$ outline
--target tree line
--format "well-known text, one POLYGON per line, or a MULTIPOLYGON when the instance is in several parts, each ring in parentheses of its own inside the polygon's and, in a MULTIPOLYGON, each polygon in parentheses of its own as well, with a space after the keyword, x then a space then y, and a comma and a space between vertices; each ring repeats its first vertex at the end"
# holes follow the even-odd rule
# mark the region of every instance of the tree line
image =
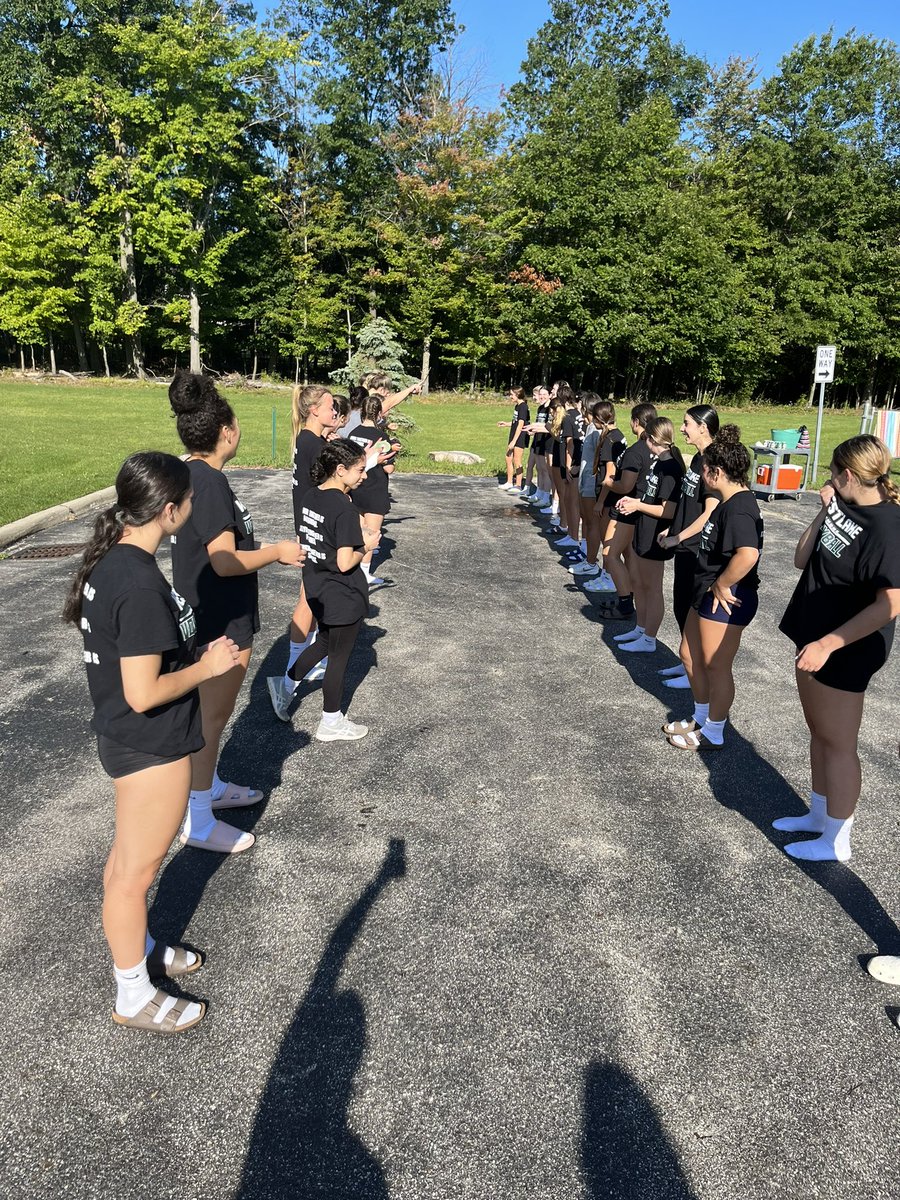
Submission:
POLYGON ((839 345, 836 393, 849 402, 893 403, 900 370, 900 56, 895 44, 857 33, 814 36, 790 49, 769 79, 740 57, 712 66, 667 36, 667 5, 651 0, 551 0, 549 18, 530 42, 517 80, 494 109, 480 102, 479 82, 458 69, 453 50, 459 32, 450 0, 285 0, 261 23, 249 7, 231 0, 0 0, 0 347, 9 366, 40 360, 102 373, 168 371, 177 362, 200 368, 321 378, 344 369, 375 319, 395 332, 410 372, 445 386, 567 374, 576 382, 628 396, 796 400, 808 392, 815 344, 839 345))

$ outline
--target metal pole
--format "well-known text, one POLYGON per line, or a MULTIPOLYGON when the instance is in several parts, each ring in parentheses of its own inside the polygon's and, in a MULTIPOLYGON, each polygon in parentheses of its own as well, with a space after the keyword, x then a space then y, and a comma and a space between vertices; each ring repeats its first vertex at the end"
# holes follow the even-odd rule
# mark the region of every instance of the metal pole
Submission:
POLYGON ((272 458, 273 464, 276 460, 276 439, 277 419, 276 414, 277 410, 273 406, 272 413, 272 458))
POLYGON ((812 481, 812 489, 815 490, 816 484, 823 417, 825 386, 825 382, 820 382, 817 422, 816 437, 813 466, 812 481))

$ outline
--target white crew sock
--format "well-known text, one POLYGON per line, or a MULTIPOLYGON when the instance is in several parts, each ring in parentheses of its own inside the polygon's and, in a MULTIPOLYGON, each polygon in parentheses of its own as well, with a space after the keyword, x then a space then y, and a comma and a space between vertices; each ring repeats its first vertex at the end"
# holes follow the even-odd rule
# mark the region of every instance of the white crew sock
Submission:
POLYGON ((713 744, 718 745, 722 745, 724 741, 724 729, 727 722, 727 718, 720 721, 712 721, 707 717, 702 727, 701 732, 706 739, 713 744))
POLYGON ((825 796, 812 791, 810 792, 809 812, 798 817, 787 817, 776 819, 772 824, 773 828, 787 832, 810 832, 821 833, 824 829, 824 825, 827 814, 827 801, 825 796))
POLYGON ((708 703, 703 704, 695 702, 692 718, 698 727, 702 728, 708 719, 709 707, 708 703))
POLYGON ((205 840, 213 830, 216 820, 212 812, 211 806, 213 797, 212 788, 202 791, 191 791, 189 796, 188 809, 185 819, 183 830, 185 836, 199 840, 205 840))
POLYGON ((587 544, 586 539, 582 538, 579 544, 580 549, 586 556, 587 552, 587 544))
POLYGON ((819 837, 804 841, 786 845, 785 850, 792 858, 808 861, 834 861, 847 862, 851 856, 850 835, 854 818, 839 819, 826 816, 823 829, 819 837))
MULTIPOLYGON (((148 931, 146 935, 145 944, 145 956, 149 957, 156 945, 156 941, 148 931)), ((171 965, 174 960, 175 954, 174 948, 166 945, 164 955, 164 964, 167 966, 171 965)), ((188 965, 193 965, 197 958, 197 955, 193 951, 185 950, 188 965)))
POLYGON ((645 635, 645 628, 636 624, 633 628, 625 633, 619 634, 614 636, 613 640, 619 643, 639 639, 645 635))
POLYGON ((289 648, 289 656, 284 678, 286 687, 293 691, 298 686, 298 682, 291 678, 288 673, 291 668, 303 652, 311 643, 315 636, 315 631, 309 634, 305 640, 301 642, 290 641, 289 648))
POLYGON ((122 970, 114 966, 114 973, 117 986, 116 1012, 125 1017, 131 1017, 138 1013, 156 993, 156 989, 149 979, 146 956, 134 967, 122 970))
POLYGON ((212 794, 212 800, 218 800, 225 792, 227 784, 219 778, 217 767, 215 767, 211 790, 212 794))
POLYGON ((327 712, 323 711, 322 718, 323 723, 331 726, 339 724, 343 718, 343 714, 341 711, 333 712, 327 712))

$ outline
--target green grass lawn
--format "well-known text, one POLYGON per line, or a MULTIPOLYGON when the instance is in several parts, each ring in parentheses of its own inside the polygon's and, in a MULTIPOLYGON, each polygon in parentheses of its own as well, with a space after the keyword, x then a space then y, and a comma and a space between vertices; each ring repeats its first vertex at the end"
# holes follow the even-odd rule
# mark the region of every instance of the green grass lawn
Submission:
MULTIPOLYGON (((0 524, 111 484, 122 460, 135 450, 152 448, 181 453, 164 386, 116 381, 83 384, 16 381, 9 378, 0 381, 0 401, 5 418, 5 435, 0 444, 0 524)), ((506 431, 497 429, 497 420, 509 419, 508 403, 468 402, 458 395, 437 395, 402 406, 420 428, 402 435, 405 447, 399 471, 496 476, 503 472, 506 431), (471 450, 486 459, 482 465, 435 464, 427 457, 431 450, 471 450)), ((271 390, 226 392, 241 422, 243 434, 236 466, 290 466, 290 392, 271 390), (272 454, 273 408, 276 416, 276 454, 272 454)), ((764 407, 720 412, 724 419, 739 424, 746 443, 769 437, 771 428, 791 428, 805 422, 814 428, 815 410, 764 407)), ((859 414, 852 410, 836 410, 825 414, 820 476, 824 475, 833 446, 859 431, 859 414)), ((685 405, 660 411, 680 424, 685 405)), ((619 425, 626 427, 628 405, 619 406, 619 425)))

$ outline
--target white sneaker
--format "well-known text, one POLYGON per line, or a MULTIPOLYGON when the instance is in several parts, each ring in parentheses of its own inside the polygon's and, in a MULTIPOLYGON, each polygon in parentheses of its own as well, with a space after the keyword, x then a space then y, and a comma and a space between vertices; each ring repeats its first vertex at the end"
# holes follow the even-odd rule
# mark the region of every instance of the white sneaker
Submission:
POLYGON ((568 573, 577 576, 595 576, 599 575, 600 569, 598 564, 585 561, 568 567, 568 573))
POLYGON ((554 515, 554 516, 558 514, 558 510, 554 508, 552 504, 547 504, 539 510, 543 514, 554 515))
POLYGON ((279 720, 286 723, 290 721, 288 710, 294 694, 294 689, 288 687, 283 676, 267 678, 267 685, 274 713, 279 720))
POLYGON ((506 490, 509 495, 516 496, 521 496, 522 492, 521 489, 513 485, 507 488, 506 490))
POLYGON ((315 682, 324 679, 328 662, 328 657, 326 656, 308 672, 304 678, 304 682, 315 682))
MULTIPOLYGON (((600 575, 588 580, 584 585, 585 591, 600 593, 606 593, 610 590, 604 585, 603 574, 601 571, 600 575)), ((614 593, 615 588, 611 589, 614 593)))
POLYGON ((349 741, 358 740, 366 736, 369 731, 368 727, 352 723, 346 716, 342 716, 341 720, 334 724, 327 724, 321 719, 314 735, 318 741, 329 741, 342 740, 349 741))
POLYGON ((562 548, 575 547, 579 544, 566 533, 560 538, 555 541, 555 546, 562 548))
POLYGON ((604 568, 600 574, 599 578, 601 586, 598 587, 598 591, 614 593, 616 590, 616 586, 612 578, 604 568))

